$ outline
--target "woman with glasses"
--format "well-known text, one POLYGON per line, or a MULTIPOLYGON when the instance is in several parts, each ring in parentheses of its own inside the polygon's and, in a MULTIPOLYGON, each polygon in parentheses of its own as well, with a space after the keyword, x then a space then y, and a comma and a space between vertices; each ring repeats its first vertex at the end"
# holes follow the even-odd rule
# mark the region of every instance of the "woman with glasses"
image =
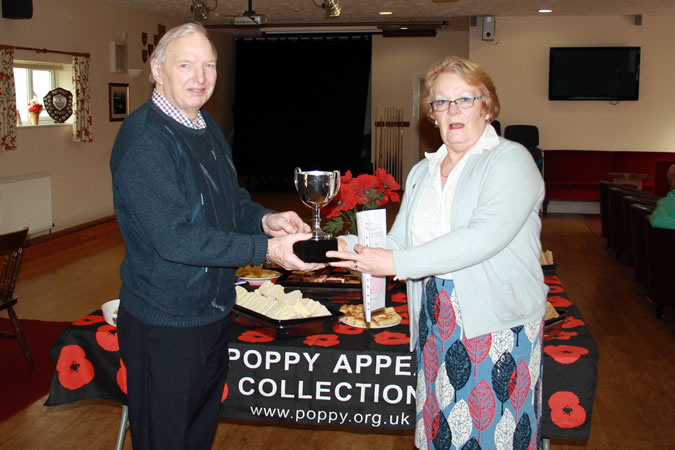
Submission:
POLYGON ((426 77, 428 116, 438 127, 444 145, 414 166, 407 179, 401 207, 387 239, 387 248, 367 248, 357 244, 355 235, 340 239, 340 251, 328 252, 326 256, 342 258, 334 266, 347 267, 378 276, 394 276, 407 281, 411 350, 416 349, 418 374, 415 446, 419 448, 527 448, 540 442, 542 333, 547 291, 539 261, 541 224, 539 214, 544 195, 544 183, 532 157, 522 145, 500 138, 490 124, 499 113, 499 101, 492 80, 479 65, 460 57, 449 57, 431 66, 426 77))

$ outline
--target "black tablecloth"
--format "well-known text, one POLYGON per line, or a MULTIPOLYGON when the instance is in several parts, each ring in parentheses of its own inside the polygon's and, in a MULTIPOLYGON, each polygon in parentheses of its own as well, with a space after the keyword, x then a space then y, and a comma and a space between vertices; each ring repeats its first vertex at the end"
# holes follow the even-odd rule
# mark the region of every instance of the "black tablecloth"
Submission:
MULTIPOLYGON (((335 319, 318 322, 309 327, 273 328, 234 311, 231 316, 230 337, 230 370, 224 392, 221 416, 235 419, 280 421, 305 424, 394 429, 412 429, 415 424, 415 355, 409 351, 407 300, 403 283, 389 281, 387 304, 396 308, 403 319, 401 324, 390 328, 366 330, 341 324, 335 319)), ((542 435, 547 438, 587 440, 590 434, 591 416, 597 377, 597 347, 577 308, 570 302, 558 277, 547 274, 546 281, 550 288, 549 299, 555 306, 569 311, 569 318, 560 325, 547 331, 544 338, 544 367, 542 435)), ((119 356, 116 328, 106 324, 99 310, 74 323, 65 330, 52 347, 51 354, 57 366, 46 406, 52 406, 92 398, 108 399, 125 403, 126 370, 119 356)), ((360 302, 360 290, 344 290, 314 291, 305 295, 321 301, 334 311, 342 304, 360 302)))

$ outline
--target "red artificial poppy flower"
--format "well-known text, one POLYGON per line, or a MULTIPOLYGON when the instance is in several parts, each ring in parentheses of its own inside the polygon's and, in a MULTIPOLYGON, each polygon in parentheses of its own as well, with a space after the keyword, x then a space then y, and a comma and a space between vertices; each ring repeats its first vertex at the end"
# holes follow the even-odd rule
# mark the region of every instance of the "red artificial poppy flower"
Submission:
POLYGON ((73 325, 82 326, 84 326, 102 322, 106 321, 105 320, 103 316, 95 315, 89 315, 73 323, 73 325))
POLYGON ((571 306, 572 304, 567 298, 560 296, 553 295, 549 295, 547 299, 552 305, 553 306, 558 308, 562 308, 571 306))
POLYGON ((65 388, 71 390, 76 390, 92 381, 95 375, 93 365, 86 357, 85 351, 79 345, 68 345, 62 347, 56 367, 60 384, 65 388))
POLYGON ((276 340, 276 334, 273 329, 269 328, 258 328, 253 330, 249 330, 241 334, 238 339, 244 342, 254 343, 263 342, 270 342, 276 340))
POLYGON ((365 329, 352 326, 340 323, 337 323, 333 328, 334 332, 339 334, 352 335, 362 334, 365 329))
POLYGON ((358 203, 358 198, 356 194, 355 187, 352 176, 351 171, 348 170, 345 175, 341 176, 340 188, 337 195, 329 205, 323 208, 322 212, 326 218, 331 218, 339 216, 342 211, 347 211, 353 209, 358 203))
POLYGON ((577 361, 581 356, 589 353, 589 350, 585 348, 577 346, 561 345, 548 345, 544 347, 544 352, 553 358, 557 362, 563 364, 571 364, 577 361))
POLYGON ((96 341, 104 350, 113 352, 114 351, 119 351, 119 346, 117 334, 117 328, 113 326, 107 324, 98 328, 96 334, 96 341))
POLYGON ((229 388, 227 382, 224 385, 224 387, 221 398, 221 403, 225 401, 227 399, 229 392, 229 388))
POLYGON ((118 385, 124 394, 128 394, 127 385, 127 370, 123 360, 120 357, 120 367, 117 372, 116 379, 118 385))
POLYGON ((377 186, 377 178, 373 175, 366 174, 364 173, 355 178, 349 186, 353 186, 353 190, 354 194, 357 198, 359 204, 368 203, 371 199, 371 195, 375 190, 377 186))
POLYGON ((567 391, 560 391, 553 394, 549 399, 548 404, 551 409, 551 419, 558 427, 567 429, 577 427, 585 423, 587 415, 585 409, 580 405, 580 401, 578 397, 575 393, 567 391))
POLYGON ((304 340, 304 344, 311 346, 329 347, 337 345, 340 343, 338 335, 332 334, 318 334, 309 336, 304 340))
POLYGON ((381 345, 396 345, 409 344, 409 337, 405 333, 385 331, 378 333, 374 336, 375 342, 381 345))
POLYGON ((375 172, 378 190, 384 193, 384 198, 377 203, 383 205, 390 200, 394 202, 400 202, 399 194, 396 191, 400 190, 400 185, 396 181, 392 175, 387 173, 385 169, 379 167, 375 172))
POLYGON ((392 294, 391 298, 393 303, 407 303, 407 295, 404 293, 394 293, 396 294, 392 294))

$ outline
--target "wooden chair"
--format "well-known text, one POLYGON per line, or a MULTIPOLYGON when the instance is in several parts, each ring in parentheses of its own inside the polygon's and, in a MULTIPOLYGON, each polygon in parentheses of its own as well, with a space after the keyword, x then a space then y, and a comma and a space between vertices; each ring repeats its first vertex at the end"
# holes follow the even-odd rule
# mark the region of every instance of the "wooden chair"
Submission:
POLYGON ((22 230, 0 235, 0 310, 7 310, 9 315, 10 320, 14 329, 15 333, 0 332, 0 337, 14 337, 18 339, 31 371, 35 369, 30 351, 25 340, 19 320, 13 308, 17 302, 17 298, 14 291, 24 247, 28 232, 28 227, 22 230))
POLYGON ((675 272, 675 261, 672 256, 675 255, 675 230, 656 228, 649 225, 646 228, 646 233, 648 253, 648 263, 647 272, 648 280, 647 285, 648 295, 651 300, 656 306, 656 313, 658 318, 662 318, 664 306, 675 306, 675 281, 672 276, 675 272))

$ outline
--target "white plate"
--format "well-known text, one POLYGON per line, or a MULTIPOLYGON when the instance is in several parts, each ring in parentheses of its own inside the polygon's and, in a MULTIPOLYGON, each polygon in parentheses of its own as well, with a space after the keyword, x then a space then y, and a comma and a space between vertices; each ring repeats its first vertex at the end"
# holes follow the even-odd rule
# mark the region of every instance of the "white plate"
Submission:
POLYGON ((387 328, 395 326, 400 324, 401 320, 401 318, 395 323, 388 325, 370 325, 362 326, 350 324, 345 321, 344 316, 343 316, 341 317, 340 317, 339 321, 343 324, 357 328, 372 329, 376 329, 387 328))
POLYGON ((252 286, 257 286, 261 285, 266 281, 271 281, 281 276, 281 273, 276 271, 271 271, 275 273, 274 274, 273 276, 261 278, 239 277, 241 279, 246 281, 252 286))
POLYGON ((102 305, 102 310, 105 320, 108 324, 116 327, 117 311, 119 307, 120 301, 119 299, 115 299, 107 302, 102 305))

